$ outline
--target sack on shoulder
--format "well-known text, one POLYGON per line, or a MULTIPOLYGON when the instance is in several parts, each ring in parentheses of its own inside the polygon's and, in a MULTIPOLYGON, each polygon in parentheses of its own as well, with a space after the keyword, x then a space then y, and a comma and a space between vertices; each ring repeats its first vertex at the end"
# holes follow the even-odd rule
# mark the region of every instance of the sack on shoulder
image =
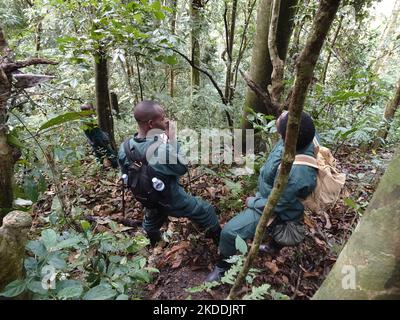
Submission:
POLYGON ((273 229, 271 234, 275 242, 276 242, 280 245, 285 246, 296 246, 304 240, 305 236, 305 229, 303 223, 299 222, 291 221, 286 221, 281 223, 276 224, 273 229))
POLYGON ((313 141, 315 149, 314 152, 316 158, 305 155, 297 155, 293 164, 310 166, 318 169, 316 189, 304 200, 301 200, 304 206, 313 212, 317 212, 334 203, 338 200, 346 179, 346 174, 340 173, 337 167, 336 160, 328 148, 320 146, 316 138, 313 141))

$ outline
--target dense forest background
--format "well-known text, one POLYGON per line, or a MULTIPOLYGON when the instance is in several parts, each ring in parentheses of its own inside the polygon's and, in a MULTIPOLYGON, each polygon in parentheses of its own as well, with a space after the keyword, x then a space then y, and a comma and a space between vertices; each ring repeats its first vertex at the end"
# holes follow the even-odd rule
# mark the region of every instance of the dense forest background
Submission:
MULTIPOLYGON (((131 114, 133 106, 143 99, 157 100, 165 107, 168 117, 177 121, 179 129, 188 128, 198 131, 205 128, 254 128, 256 132, 255 173, 241 177, 232 173, 227 165, 190 165, 190 174, 181 181, 191 193, 206 198, 218 208, 220 221, 224 223, 243 208, 244 199, 255 192, 259 169, 277 138, 275 127, 275 113, 245 81, 252 80, 285 108, 295 79, 296 63, 310 33, 319 4, 317 0, 281 1, 276 34, 276 49, 284 70, 280 88, 271 78, 275 53, 271 51, 268 42, 273 0, 166 0, 162 1, 88 0, 3 0, 0 4, 0 48, 2 69, 8 63, 38 58, 47 60, 14 69, 13 86, 7 89, 0 85, 1 118, 1 147, 10 152, 2 152, 1 218, 14 208, 31 214, 33 221, 29 232, 25 265, 26 274, 2 292, 8 298, 27 293, 32 298, 53 299, 184 299, 189 297, 203 299, 220 299, 226 296, 240 265, 228 275, 223 285, 216 288, 201 284, 217 249, 190 222, 178 223, 174 217, 164 229, 164 244, 151 250, 139 226, 142 216, 139 204, 126 194, 126 213, 122 209, 122 197, 118 170, 102 167, 91 154, 79 120, 82 115, 80 105, 89 101, 95 104, 100 127, 111 135, 113 145, 117 146, 137 130, 131 114), (18 79, 18 73, 35 74, 27 80, 41 82, 35 86, 18 79), (49 287, 44 290, 41 280, 49 274, 49 287)), ((260 255, 243 291, 247 298, 310 299, 326 277, 367 207, 382 175, 390 161, 400 137, 400 119, 396 111, 400 103, 400 1, 343 0, 328 33, 315 67, 304 108, 314 119, 323 144, 331 149, 347 179, 346 189, 339 201, 323 214, 305 216, 309 234, 299 249, 288 248, 276 259, 260 255)))

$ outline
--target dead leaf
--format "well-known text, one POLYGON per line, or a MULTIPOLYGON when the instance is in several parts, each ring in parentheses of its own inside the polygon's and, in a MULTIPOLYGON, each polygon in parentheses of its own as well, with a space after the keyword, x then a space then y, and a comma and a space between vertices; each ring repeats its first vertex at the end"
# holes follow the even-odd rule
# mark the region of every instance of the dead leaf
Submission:
POLYGON ((265 262, 265 266, 274 274, 276 274, 279 270, 278 266, 276 264, 275 260, 271 261, 272 262, 267 261, 265 262))
POLYGON ((282 274, 282 279, 284 283, 289 284, 289 280, 287 276, 283 275, 282 274))
POLYGON ((328 229, 330 229, 332 226, 329 216, 326 212, 323 212, 324 216, 326 220, 325 228, 328 229))

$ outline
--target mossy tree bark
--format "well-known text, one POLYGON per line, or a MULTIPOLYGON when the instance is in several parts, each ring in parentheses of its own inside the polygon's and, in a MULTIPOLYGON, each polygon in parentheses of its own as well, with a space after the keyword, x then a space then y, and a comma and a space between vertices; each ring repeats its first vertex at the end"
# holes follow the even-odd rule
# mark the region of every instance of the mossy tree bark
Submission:
POLYGON ((335 264, 325 280, 314 296, 314 300, 333 299, 400 299, 400 179, 400 152, 398 152, 387 169, 378 186, 369 205, 356 228, 340 254, 335 264))
POLYGON ((0 293, 6 285, 15 280, 23 278, 23 265, 25 254, 25 246, 29 230, 31 226, 32 220, 31 216, 28 213, 19 211, 12 211, 3 218, 3 225, 0 229, 0 293))
POLYGON ((112 147, 116 150, 116 144, 114 136, 114 128, 113 119, 110 102, 110 96, 108 82, 109 84, 108 67, 108 60, 106 52, 101 48, 100 48, 94 57, 95 59, 95 81, 96 103, 98 122, 100 129, 104 131, 109 135, 112 147))
POLYGON ((264 208, 263 213, 257 226, 253 243, 242 270, 239 274, 229 294, 228 299, 238 299, 237 293, 241 287, 248 272, 258 252, 259 246, 263 238, 268 220, 282 193, 287 183, 289 175, 295 156, 300 121, 308 88, 313 76, 315 66, 321 51, 322 47, 339 6, 341 0, 322 0, 319 5, 312 27, 312 31, 300 56, 296 69, 296 77, 289 104, 289 116, 285 141, 284 153, 282 159, 280 172, 275 180, 273 189, 264 208))

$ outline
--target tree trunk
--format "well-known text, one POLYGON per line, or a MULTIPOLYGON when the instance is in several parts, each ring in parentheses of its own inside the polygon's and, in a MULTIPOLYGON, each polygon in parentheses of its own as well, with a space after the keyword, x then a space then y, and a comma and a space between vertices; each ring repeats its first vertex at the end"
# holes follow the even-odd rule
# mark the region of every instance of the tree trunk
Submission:
POLYGON ((386 105, 384 113, 384 118, 386 122, 384 126, 377 134, 378 138, 375 143, 375 148, 378 148, 382 143, 382 138, 384 141, 387 137, 388 133, 390 129, 391 122, 393 121, 395 114, 397 110, 400 105, 400 79, 398 80, 396 92, 394 98, 386 105))
POLYGON ((120 114, 118 98, 117 94, 115 92, 111 92, 110 95, 110 102, 112 109, 113 110, 115 111, 118 118, 120 118, 120 114))
MULTIPOLYGON (((176 27, 177 7, 177 0, 172 0, 171 7, 172 12, 171 25, 171 34, 174 35, 175 35, 176 31, 176 27)), ((171 97, 174 97, 174 88, 175 76, 174 67, 172 66, 170 66, 169 83, 169 93, 171 97)))
POLYGON ((400 0, 396 0, 396 1, 393 7, 392 13, 389 20, 384 32, 380 45, 378 47, 377 54, 379 55, 376 61, 373 69, 376 74, 380 73, 384 67, 387 59, 391 51, 389 47, 392 43, 391 39, 395 33, 398 23, 400 16, 400 0))
POLYGON ((109 96, 108 77, 108 67, 107 63, 108 61, 106 53, 102 50, 98 50, 100 51, 95 55, 95 80, 96 100, 97 114, 98 118, 98 122, 100 129, 104 131, 109 135, 112 147, 116 150, 116 145, 114 135, 114 128, 109 96))
MULTIPOLYGON (((203 5, 201 0, 192 0, 191 5, 191 20, 192 24, 191 37, 191 59, 195 65, 200 67, 200 47, 199 40, 200 36, 201 24, 200 11, 203 5)), ((197 90, 200 86, 200 71, 192 67, 191 72, 191 85, 192 91, 197 90)))
POLYGON ((232 70, 233 56, 233 46, 235 34, 236 15, 237 11, 237 0, 233 0, 231 14, 231 19, 230 26, 226 26, 227 40, 227 49, 226 47, 228 57, 226 74, 225 89, 225 99, 229 105, 231 103, 233 96, 232 82, 233 78, 232 70))
MULTIPOLYGON (((250 74, 250 78, 259 86, 265 90, 271 83, 271 75, 273 70, 268 47, 268 37, 272 5, 272 0, 261 0, 259 4, 257 15, 256 29, 256 33, 252 55, 250 74)), ((276 39, 276 43, 279 55, 282 60, 285 60, 289 42, 293 27, 293 19, 295 12, 295 7, 297 0, 282 1, 280 9, 279 19, 276 39)), ((255 94, 251 89, 247 89, 244 108, 244 114, 242 127, 245 129, 252 128, 252 124, 248 122, 247 117, 249 113, 248 109, 265 114, 276 115, 276 110, 267 110, 262 99, 255 94)))
POLYGON ((342 26, 343 18, 344 20, 344 15, 340 17, 339 24, 336 30, 334 37, 330 46, 330 48, 325 65, 323 71, 321 80, 322 84, 325 84, 327 73, 327 72, 332 54, 332 51, 334 47, 340 31, 342 26))
POLYGON ((14 163, 12 155, 12 149, 7 141, 7 133, 8 129, 7 122, 7 101, 11 95, 11 81, 0 65, 0 220, 12 208, 13 198, 12 182, 14 167, 14 163))
POLYGON ((237 299, 237 293, 241 287, 246 276, 258 252, 259 246, 265 234, 265 228, 272 211, 278 202, 281 195, 287 183, 289 175, 295 156, 297 142, 301 116, 303 109, 308 88, 313 76, 314 69, 319 56, 321 49, 339 6, 341 0, 321 0, 320 4, 313 23, 312 31, 300 56, 296 71, 296 77, 289 105, 289 116, 285 141, 284 153, 282 159, 280 172, 275 180, 274 186, 269 196, 261 217, 256 229, 254 240, 249 253, 242 270, 239 274, 229 294, 228 299, 237 299))
MULTIPOLYGON (((0 66, 0 219, 12 208, 13 198, 12 182, 14 163, 12 155, 12 149, 7 141, 7 133, 8 129, 7 124, 7 120, 8 116, 7 111, 7 102, 11 95, 11 81, 1 65, 0 66)), ((7 44, 1 25, 0 27, 0 59, 4 50, 6 52, 7 44)))
POLYGON ((329 274, 313 298, 314 300, 333 299, 372 299, 376 300, 387 299, 400 299, 400 179, 400 152, 392 161, 381 180, 368 207, 355 230, 346 244, 329 274))

